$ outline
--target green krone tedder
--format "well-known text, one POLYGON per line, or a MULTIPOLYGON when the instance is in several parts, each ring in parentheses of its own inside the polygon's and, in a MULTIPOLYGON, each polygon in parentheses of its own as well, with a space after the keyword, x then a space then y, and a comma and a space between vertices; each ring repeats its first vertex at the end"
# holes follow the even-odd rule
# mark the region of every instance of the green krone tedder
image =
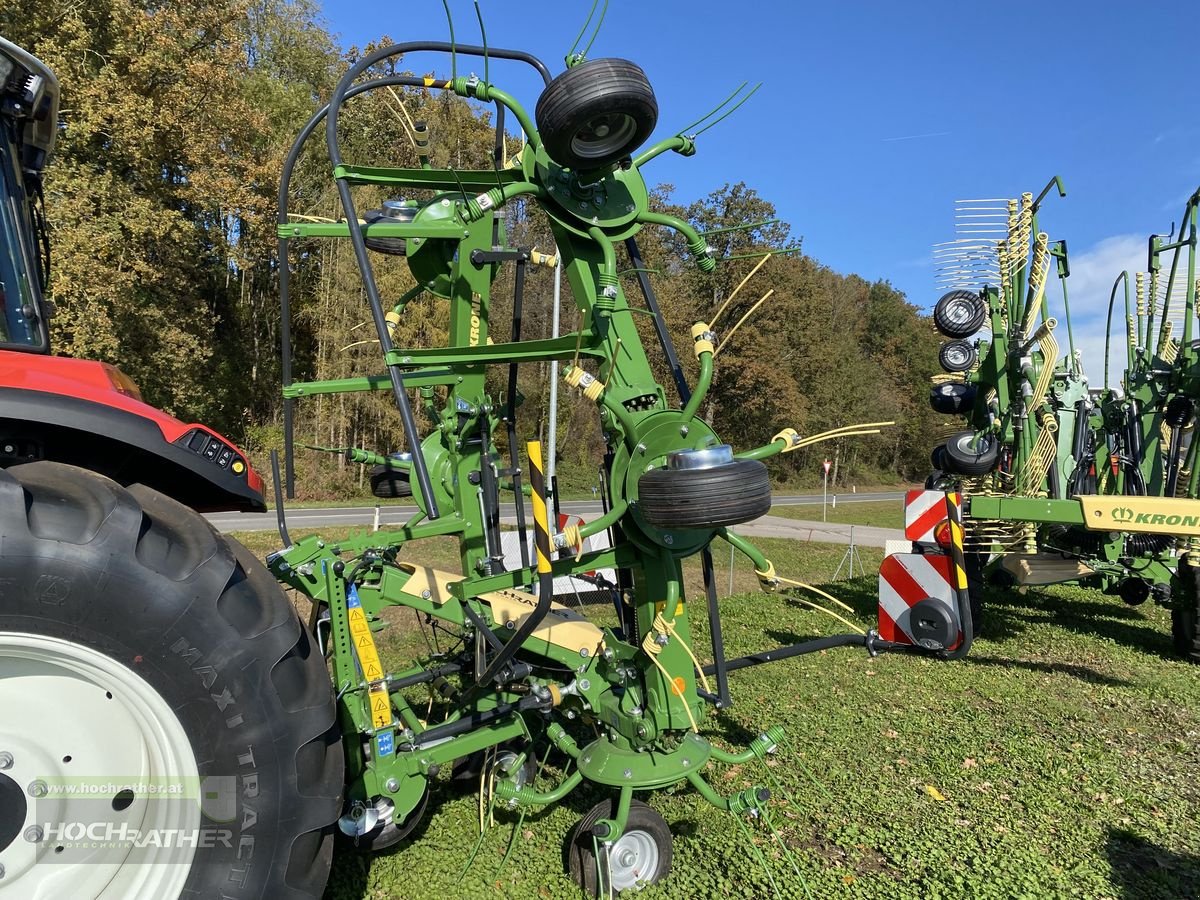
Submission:
MULTIPOLYGON (((767 513, 772 499, 764 459, 812 442, 787 429, 762 446, 735 452, 698 413, 712 381, 715 334, 704 321, 694 324, 687 345, 698 361, 698 379, 687 383, 642 261, 636 235, 647 226, 671 229, 681 237, 690 263, 706 274, 718 265, 704 237, 684 220, 652 211, 642 170, 662 153, 695 154, 694 136, 680 133, 639 151, 658 118, 656 98, 641 68, 627 60, 574 57, 557 77, 527 52, 417 41, 379 49, 353 66, 295 142, 280 189, 280 259, 288 260, 290 242, 324 237, 351 241, 383 360, 382 374, 334 381, 292 382, 285 333, 286 477, 291 480, 292 403, 300 398, 354 391, 390 391, 401 417, 407 447, 344 450, 352 461, 372 466, 381 493, 412 496, 418 510, 408 523, 333 543, 313 536, 292 542, 267 560, 273 575, 311 600, 311 627, 330 661, 347 761, 347 795, 339 828, 361 847, 378 851, 403 839, 420 819, 440 768, 479 775, 488 801, 521 811, 559 802, 585 781, 610 794, 582 818, 566 845, 570 873, 587 892, 617 891, 659 881, 671 868, 671 833, 663 818, 634 794, 684 784, 740 822, 770 820, 766 784, 723 795, 705 775, 708 763, 745 764, 775 752, 783 730, 766 723, 743 749, 725 750, 701 734, 709 709, 729 706, 728 671, 844 644, 889 649, 873 632, 824 638, 739 659, 725 659, 709 545, 720 537, 751 561, 766 591, 785 583, 761 551, 728 528, 767 513), (339 136, 355 95, 398 86, 444 91, 496 107, 496 165, 477 171, 437 169, 429 161, 430 130, 420 120, 411 123, 418 167, 364 167, 343 158, 339 136), (520 366, 560 364, 562 380, 595 406, 605 443, 602 516, 560 529, 549 514, 541 445, 522 428, 516 379, 520 366), (324 133, 344 219, 315 223, 289 213, 290 179, 305 144, 317 132, 324 133), (454 647, 386 672, 372 634, 389 606, 414 610, 454 636, 454 647), (526 273, 535 264, 560 268, 577 308, 578 330, 529 339, 521 331, 526 273), (616 570, 615 627, 601 627, 554 598, 553 579, 599 569, 616 570), (486 77, 362 76, 388 61, 423 50, 479 59, 486 77), (409 304, 426 294, 449 305, 445 347, 397 347, 392 342, 409 304), (703 561, 712 664, 699 662, 681 576, 681 561, 698 554, 703 561), (543 215, 557 248, 553 256, 508 243, 503 211, 514 200, 543 215), (486 76, 502 60, 531 66, 545 82, 533 115, 486 76), (534 547, 514 566, 502 548, 501 503, 514 500, 518 532, 526 534, 522 497, 532 496, 534 547), (449 573, 418 564, 422 541, 444 536, 457 538, 462 568, 449 573), (679 403, 656 380, 634 318, 651 320, 679 403), (375 269, 405 263, 416 285, 397 299, 381 297, 375 269), (494 321, 493 288, 502 267, 512 267, 511 323, 494 321), (569 761, 556 781, 537 777, 537 760, 550 750, 569 761), (520 127, 524 147, 507 165, 503 161, 506 116, 520 127), (627 298, 618 269, 621 254, 635 274, 642 303, 627 298), (506 390, 489 393, 488 369, 507 378, 506 390), (389 197, 375 209, 361 209, 363 192, 389 197), (584 550, 587 539, 603 534, 606 546, 584 550)), ((285 327, 290 318, 287 265, 281 270, 285 327)))
POLYGON ((1066 279, 1070 272, 1065 240, 1052 242, 1039 228, 1040 204, 1053 187, 1065 196, 1061 180, 1055 177, 1037 198, 1028 193, 1009 201, 965 201, 959 204, 959 237, 935 248, 944 287, 952 288, 935 305, 934 324, 949 340, 941 346, 940 362, 948 374, 937 378, 929 400, 936 411, 965 418, 968 429, 952 433, 933 453, 930 486, 959 485, 967 497, 966 542, 974 605, 984 584, 1019 586, 1070 583, 1099 589, 1135 605, 1150 599, 1171 609, 1176 650, 1199 662, 1197 569, 1200 564, 1200 477, 1191 430, 1200 389, 1200 359, 1196 331, 1197 192, 1187 201, 1177 233, 1149 237, 1147 272, 1119 274, 1109 298, 1103 385, 1089 385, 1071 330, 1066 279), (1124 294, 1125 369, 1119 385, 1110 384, 1108 354, 1112 341, 1112 313, 1119 291, 1124 294), (1046 288, 1053 267, 1062 288, 1062 320, 1052 316, 1046 288), (1060 324, 1065 325, 1069 353, 1059 353, 1060 324))

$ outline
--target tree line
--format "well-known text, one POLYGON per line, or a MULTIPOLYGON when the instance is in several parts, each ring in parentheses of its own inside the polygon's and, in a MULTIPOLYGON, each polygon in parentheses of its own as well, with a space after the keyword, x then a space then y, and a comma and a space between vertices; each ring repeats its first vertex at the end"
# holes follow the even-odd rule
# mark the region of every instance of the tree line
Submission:
MULTIPOLYGON (((282 441, 275 210, 280 169, 297 131, 328 96, 341 73, 371 47, 340 49, 312 0, 89 0, 46 0, 32 5, 6 0, 0 8, 0 33, 43 59, 59 77, 62 93, 59 142, 44 185, 53 241, 51 294, 59 309, 51 330, 57 352, 117 363, 139 383, 146 400, 183 419, 206 422, 241 444, 259 461, 282 441)), ((928 319, 890 284, 837 273, 800 251, 772 255, 720 318, 726 333, 770 287, 774 292, 722 349, 704 417, 740 447, 758 446, 786 426, 806 435, 862 421, 896 420, 878 436, 849 438, 778 457, 770 463, 780 482, 816 483, 824 457, 835 462, 835 484, 923 478, 939 425, 925 400, 939 345, 928 319)), ((708 321, 765 253, 799 246, 786 223, 720 231, 776 218, 773 205, 742 183, 731 183, 701 198, 680 198, 669 184, 654 189, 654 204, 712 233, 723 262, 711 276, 682 264, 677 239, 662 229, 645 229, 638 239, 670 333, 685 350, 693 321, 708 321)), ((360 278, 347 241, 301 241, 290 254, 296 379, 307 380, 377 373, 381 366, 360 278)), ((341 133, 345 157, 363 165, 416 165, 405 116, 431 124, 434 166, 492 167, 492 110, 437 91, 397 88, 352 101, 341 133)), ((362 446, 385 451, 403 446, 399 419, 386 393, 317 397, 298 404, 298 440, 314 447, 362 446)), ((564 390, 559 415, 559 471, 568 488, 592 484, 601 446, 594 405, 564 390)), ((314 139, 294 174, 291 210, 305 217, 336 219, 341 213, 323 142, 314 139)), ((319 497, 362 490, 362 470, 334 456, 310 450, 299 455, 301 493, 319 497)), ((446 305, 428 296, 410 305, 396 335, 399 346, 430 346, 445 339, 446 305)), ((544 429, 548 412, 548 366, 525 366, 520 378, 524 424, 544 429)), ((537 269, 527 284, 524 337, 549 334, 552 276, 537 269)), ((510 203, 505 222, 511 242, 551 250, 553 240, 535 208, 510 203)), ((384 297, 399 297, 413 282, 402 259, 382 258, 376 270, 384 297)), ((507 322, 511 272, 495 283, 493 322, 507 322)), ((647 321, 644 337, 670 396, 672 382, 647 321)), ((575 327, 573 302, 564 299, 564 328, 575 327)), ((360 209, 386 197, 366 188, 360 209)), ((623 288, 636 296, 635 273, 625 273, 623 288)), ((694 382, 694 361, 684 352, 685 371, 694 382)))

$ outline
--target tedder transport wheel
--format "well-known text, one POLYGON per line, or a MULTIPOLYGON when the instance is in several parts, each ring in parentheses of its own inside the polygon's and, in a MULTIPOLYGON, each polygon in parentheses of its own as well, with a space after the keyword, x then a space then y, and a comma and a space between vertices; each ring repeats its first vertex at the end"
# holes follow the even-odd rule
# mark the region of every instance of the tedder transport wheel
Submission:
POLYGON ((672 837, 666 821, 655 810, 635 798, 631 803, 626 828, 620 837, 609 845, 592 834, 592 827, 599 819, 611 819, 616 810, 612 800, 601 801, 583 817, 570 836, 567 849, 568 867, 571 876, 589 896, 603 896, 656 883, 669 873, 672 860, 672 837), (606 856, 607 865, 600 869, 606 856))
POLYGON ((1200 570, 1184 562, 1180 562, 1179 577, 1183 584, 1182 598, 1176 606, 1172 608, 1172 633, 1176 651, 1186 659, 1194 663, 1200 663, 1200 570))
POLYGON ((642 475, 638 482, 639 504, 646 521, 655 526, 666 528, 713 528, 749 522, 769 512, 771 505, 771 488, 766 466, 758 460, 735 460, 727 463, 706 468, 686 469, 654 469, 642 475))
POLYGON ((964 290, 954 290, 942 296, 935 306, 933 317, 935 326, 946 337, 954 339, 966 338, 977 332, 984 324, 987 314, 987 308, 982 298, 977 294, 964 290))
POLYGON ((369 479, 373 495, 380 498, 387 499, 403 498, 412 496, 412 489, 410 479, 410 471, 395 469, 385 465, 376 465, 370 471, 369 479))
POLYGON ((320 897, 327 879, 332 853, 332 824, 340 812, 344 761, 337 735, 331 685, 322 658, 279 586, 243 546, 222 537, 196 512, 144 486, 125 488, 96 473, 48 461, 0 470, 0 863, 4 868, 2 886, 20 897, 129 898, 220 897, 241 898, 320 897))
POLYGON ((374 827, 362 836, 350 837, 339 830, 337 838, 339 844, 344 844, 366 853, 379 853, 398 844, 414 832, 423 820, 428 806, 430 791, 427 784, 417 805, 400 824, 393 820, 393 804, 387 800, 383 800, 378 804, 376 811, 382 824, 374 827))
POLYGON ((544 89, 537 103, 535 115, 541 139, 550 158, 564 166, 580 170, 599 169, 627 157, 649 137, 657 121, 658 107, 653 91, 642 69, 628 60, 613 58, 586 60, 560 74, 544 89))
POLYGON ((944 453, 941 458, 944 464, 941 468, 958 474, 971 476, 986 474, 994 469, 999 459, 999 445, 992 434, 979 434, 973 431, 963 431, 951 436, 944 446, 944 453))

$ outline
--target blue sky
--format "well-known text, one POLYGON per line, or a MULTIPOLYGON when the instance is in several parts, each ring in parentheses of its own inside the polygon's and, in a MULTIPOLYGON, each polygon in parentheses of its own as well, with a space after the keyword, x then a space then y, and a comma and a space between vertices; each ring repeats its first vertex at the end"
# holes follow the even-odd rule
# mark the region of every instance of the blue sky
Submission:
MULTIPOLYGON (((1158 18, 1130 2, 1065 0, 1053 5, 926 2, 805 3, 613 0, 590 56, 625 56, 644 67, 660 101, 659 138, 706 113, 744 80, 765 82, 756 96, 732 117, 700 137, 696 157, 662 156, 645 171, 649 181, 674 183, 679 200, 695 199, 728 182, 745 181, 774 203, 809 253, 838 271, 889 280, 921 308, 937 300, 929 247, 952 236, 955 199, 1008 197, 1041 189, 1053 174, 1063 177, 1069 196, 1046 200, 1042 223, 1052 239, 1066 238, 1072 255, 1071 297, 1080 343, 1095 348, 1111 283, 1122 268, 1144 268, 1145 236, 1168 229, 1200 181, 1200 119, 1196 115, 1195 37, 1200 27, 1200 7, 1184 3, 1158 18)), ((530 50, 557 72, 592 3, 586 0, 525 6, 482 0, 490 44, 530 50)), ((361 44, 385 34, 396 40, 447 39, 444 11, 439 0, 324 0, 324 14, 344 45, 361 44)), ((540 83, 513 63, 494 63, 491 79, 533 107, 540 83)), ((458 41, 479 41, 472 2, 450 0, 458 41)), ((431 54, 410 59, 411 68, 448 74, 450 61, 431 54)))

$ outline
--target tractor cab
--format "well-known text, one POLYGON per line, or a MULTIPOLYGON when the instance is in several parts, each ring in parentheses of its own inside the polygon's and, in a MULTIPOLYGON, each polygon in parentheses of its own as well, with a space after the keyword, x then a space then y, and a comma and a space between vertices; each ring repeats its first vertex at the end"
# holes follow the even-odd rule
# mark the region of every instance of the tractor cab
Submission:
POLYGON ((48 321, 55 307, 45 296, 50 274, 50 245, 43 203, 42 179, 54 145, 58 121, 59 85, 50 68, 25 50, 0 37, 0 468, 44 460, 63 463, 105 475, 123 485, 142 484, 200 511, 263 511, 262 482, 243 452, 224 437, 203 425, 185 423, 144 402, 134 381, 110 363, 56 356, 50 354, 48 321))
POLYGON ((59 94, 57 78, 42 62, 18 47, 0 37, 0 243, 0 349, 42 353, 49 352, 47 319, 52 309, 42 295, 48 276, 49 248, 42 205, 41 178, 54 143, 59 94))

